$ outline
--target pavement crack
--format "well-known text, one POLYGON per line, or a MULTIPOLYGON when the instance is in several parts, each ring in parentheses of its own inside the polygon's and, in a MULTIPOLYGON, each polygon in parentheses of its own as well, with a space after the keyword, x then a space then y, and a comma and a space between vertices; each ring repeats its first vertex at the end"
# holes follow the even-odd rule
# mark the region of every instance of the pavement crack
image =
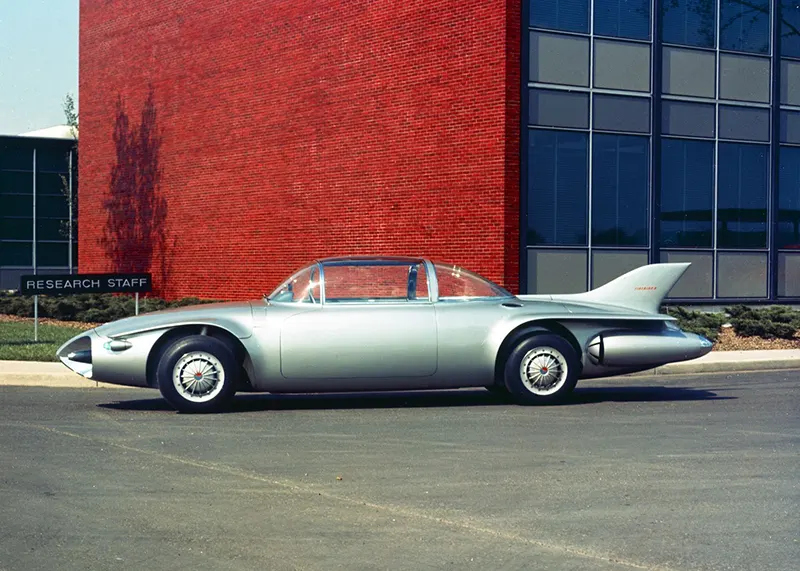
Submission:
POLYGON ((356 507, 365 507, 408 518, 426 521, 456 529, 511 542, 521 543, 555 553, 561 553, 590 560, 599 561, 619 566, 648 571, 679 571, 675 568, 643 563, 562 543, 540 540, 514 533, 490 528, 468 521, 451 519, 438 516, 416 509, 394 505, 377 503, 334 493, 286 479, 269 478, 258 473, 233 467, 225 464, 220 464, 178 456, 163 452, 149 450, 103 438, 83 435, 42 425, 20 422, 15 424, 49 433, 101 444, 123 450, 153 457, 172 462, 225 474, 282 488, 300 495, 311 495, 324 498, 356 507))

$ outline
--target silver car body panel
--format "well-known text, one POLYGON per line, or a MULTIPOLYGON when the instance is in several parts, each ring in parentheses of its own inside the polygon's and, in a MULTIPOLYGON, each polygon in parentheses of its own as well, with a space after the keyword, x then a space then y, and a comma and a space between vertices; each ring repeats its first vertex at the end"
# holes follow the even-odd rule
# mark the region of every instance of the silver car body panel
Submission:
POLYGON ((273 299, 201 305, 151 313, 110 323, 74 337, 57 351, 63 363, 76 372, 102 382, 140 386, 155 386, 152 369, 164 344, 178 335, 226 333, 240 343, 249 390, 275 392, 310 392, 448 388, 492 385, 507 346, 539 329, 563 335, 577 348, 582 364, 581 378, 602 377, 651 368, 665 363, 696 358, 711 350, 711 343, 701 337, 678 330, 672 317, 657 312, 664 296, 685 271, 689 264, 655 264, 638 268, 601 287, 583 294, 547 295, 496 295, 471 299, 440 297, 436 267, 428 259, 362 257, 321 260, 309 266, 319 278, 319 298, 307 303, 273 299), (367 300, 344 303, 328 302, 325 293, 325 265, 369 264, 375 261, 387 264, 419 264, 427 270, 428 298, 419 300, 367 300), (91 365, 70 359, 89 345, 91 349, 91 365))

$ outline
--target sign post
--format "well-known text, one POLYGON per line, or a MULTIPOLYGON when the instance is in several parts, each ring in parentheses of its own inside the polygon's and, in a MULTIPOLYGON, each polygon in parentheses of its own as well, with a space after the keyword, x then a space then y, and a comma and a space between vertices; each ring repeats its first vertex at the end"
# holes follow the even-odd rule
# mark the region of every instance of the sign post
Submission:
POLYGON ((19 294, 24 295, 33 295, 35 300, 34 307, 34 340, 38 342, 38 295, 60 295, 84 293, 135 293, 135 314, 139 314, 139 293, 152 291, 152 276, 148 273, 131 274, 34 274, 21 276, 19 294))

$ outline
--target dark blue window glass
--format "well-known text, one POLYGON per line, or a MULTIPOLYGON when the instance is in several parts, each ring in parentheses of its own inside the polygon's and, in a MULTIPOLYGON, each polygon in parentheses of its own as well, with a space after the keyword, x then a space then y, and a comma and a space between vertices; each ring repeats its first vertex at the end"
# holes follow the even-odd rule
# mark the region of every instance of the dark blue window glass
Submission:
POLYGON ((662 143, 661 206, 660 226, 662 246, 666 248, 677 247, 711 247, 713 224, 712 218, 714 165, 714 143, 710 141, 699 141, 672 139, 664 138, 662 143))
POLYGON ((588 33, 589 0, 530 0, 530 26, 556 30, 588 33))
POLYGON ((529 134, 528 151, 528 218, 527 241, 529 245, 587 245, 588 163, 588 133, 531 130, 529 134))
POLYGON ((782 11, 781 20, 782 24, 781 35, 781 54, 785 56, 796 57, 800 58, 800 1, 796 0, 782 0, 782 11))
POLYGON ((800 248, 800 148, 782 146, 780 150, 779 193, 779 220, 777 241, 779 247, 800 248))
POLYGON ((646 40, 650 38, 650 0, 594 0, 594 32, 599 35, 646 40))
POLYGON ((624 135, 594 135, 593 143, 592 240, 595 246, 646 246, 648 241, 649 138, 624 135))
POLYGON ((770 37, 770 0, 722 0, 720 19, 720 49, 756 53, 769 53, 770 37))
POLYGON ((663 39, 665 43, 713 48, 715 44, 715 33, 716 1, 706 0, 661 0, 658 4, 663 12, 663 39))
POLYGON ((768 172, 768 155, 769 147, 761 145, 719 143, 718 176, 717 231, 718 248, 764 248, 767 244, 767 197, 769 177, 768 172))

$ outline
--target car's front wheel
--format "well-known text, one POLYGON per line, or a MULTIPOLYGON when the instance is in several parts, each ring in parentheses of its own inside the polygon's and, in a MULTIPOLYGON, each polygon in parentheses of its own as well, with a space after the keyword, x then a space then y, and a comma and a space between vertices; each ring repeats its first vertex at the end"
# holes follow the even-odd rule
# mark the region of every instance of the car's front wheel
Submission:
POLYGON ((506 362, 504 373, 505 384, 515 401, 521 404, 549 404, 561 401, 566 395, 572 391, 577 383, 580 363, 575 350, 569 342, 561 337, 553 334, 542 334, 529 337, 523 340, 513 349, 506 362))
POLYGON ((238 369, 234 354, 223 341, 209 336, 193 335, 175 341, 165 349, 158 363, 157 374, 158 386, 163 397, 178 411, 190 413, 215 412, 221 410, 230 402, 236 391, 238 369))

